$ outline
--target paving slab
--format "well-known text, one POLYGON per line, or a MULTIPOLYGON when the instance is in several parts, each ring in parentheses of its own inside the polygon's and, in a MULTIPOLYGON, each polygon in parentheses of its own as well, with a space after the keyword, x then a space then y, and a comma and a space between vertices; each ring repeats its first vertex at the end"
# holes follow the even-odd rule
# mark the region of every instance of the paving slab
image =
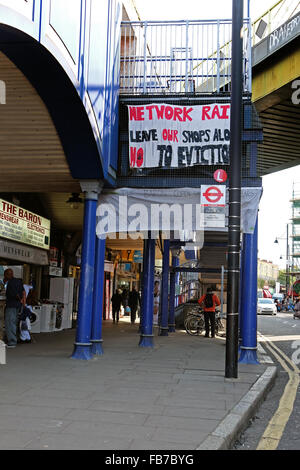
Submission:
POLYGON ((131 326, 125 318, 117 326, 108 321, 103 324, 104 354, 89 361, 79 361, 71 358, 76 330, 35 334, 33 344, 18 345, 16 349, 6 351, 6 365, 0 365, 0 449, 42 449, 47 450, 76 449, 129 450, 164 450, 229 449, 256 410, 275 380, 276 368, 265 361, 258 365, 239 364, 239 377, 230 381, 224 377, 225 363, 225 339, 220 337, 213 339, 189 336, 181 330, 166 337, 154 336, 155 348, 140 348, 137 326, 131 326))

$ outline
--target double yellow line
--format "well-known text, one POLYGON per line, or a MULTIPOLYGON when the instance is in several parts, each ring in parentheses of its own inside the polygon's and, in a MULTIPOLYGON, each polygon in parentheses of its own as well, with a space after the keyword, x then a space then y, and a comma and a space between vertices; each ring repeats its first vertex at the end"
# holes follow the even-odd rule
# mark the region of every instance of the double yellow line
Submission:
POLYGON ((288 373, 289 379, 286 385, 280 400, 279 405, 275 413, 271 419, 257 447, 257 450, 275 450, 278 446, 286 425, 293 410, 295 400, 300 379, 299 375, 300 371, 296 365, 271 341, 262 335, 260 335, 264 342, 267 348, 274 356, 282 366, 284 370, 288 373))

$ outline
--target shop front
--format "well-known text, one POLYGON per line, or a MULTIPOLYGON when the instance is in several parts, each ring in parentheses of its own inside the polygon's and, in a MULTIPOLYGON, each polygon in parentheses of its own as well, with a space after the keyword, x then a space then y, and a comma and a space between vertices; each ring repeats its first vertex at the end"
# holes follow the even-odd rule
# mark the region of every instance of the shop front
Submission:
POLYGON ((27 296, 30 290, 34 291, 34 296, 37 303, 41 295, 42 279, 44 267, 49 265, 48 253, 50 241, 50 221, 13 203, 0 199, 0 322, 1 328, 3 328, 4 320, 5 296, 4 273, 7 268, 11 268, 16 278, 22 279, 27 296))
POLYGON ((49 264, 48 256, 48 252, 50 245, 50 220, 23 208, 11 202, 0 199, 0 265, 15 265, 23 267, 20 276, 23 280, 24 284, 30 284, 34 279, 35 287, 40 295, 41 277, 41 267, 49 264))

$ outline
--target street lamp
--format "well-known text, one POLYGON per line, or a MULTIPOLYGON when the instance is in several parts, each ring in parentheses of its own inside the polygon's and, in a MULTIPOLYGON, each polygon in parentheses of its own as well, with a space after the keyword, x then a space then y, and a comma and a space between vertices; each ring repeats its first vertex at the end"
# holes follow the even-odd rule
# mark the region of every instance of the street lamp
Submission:
MULTIPOLYGON (((290 285, 289 280, 290 272, 289 267, 290 269, 289 258, 290 258, 289 251, 289 224, 287 224, 286 227, 286 237, 276 237, 274 243, 278 244, 279 242, 278 240, 280 239, 285 240, 286 238, 286 295, 288 295, 288 293, 290 285)), ((279 258, 282 259, 282 256, 279 258)))

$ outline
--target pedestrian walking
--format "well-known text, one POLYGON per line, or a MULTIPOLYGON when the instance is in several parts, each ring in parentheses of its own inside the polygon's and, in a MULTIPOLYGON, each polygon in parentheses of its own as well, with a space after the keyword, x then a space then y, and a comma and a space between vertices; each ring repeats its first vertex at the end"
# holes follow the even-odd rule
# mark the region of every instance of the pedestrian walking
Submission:
POLYGON ((21 310, 22 304, 24 307, 26 300, 26 293, 23 284, 22 280, 14 277, 13 270, 9 268, 5 270, 4 275, 4 281, 6 284, 6 296, 5 319, 5 332, 7 340, 7 347, 12 348, 16 347, 17 343, 17 329, 18 315, 21 310))
POLYGON ((130 291, 128 299, 128 304, 131 310, 131 324, 134 324, 136 319, 136 315, 138 307, 139 306, 141 305, 141 301, 140 296, 135 287, 136 286, 133 286, 132 291, 130 291))
POLYGON ((120 292, 122 299, 122 303, 124 311, 124 315, 128 314, 128 308, 127 310, 128 304, 128 292, 126 288, 124 288, 122 292, 120 292))
POLYGON ((201 306, 202 302, 204 305, 204 312, 205 328, 206 334, 205 332, 205 337, 209 337, 209 332, 211 328, 211 337, 214 338, 215 336, 215 308, 220 305, 220 301, 218 297, 214 294, 213 293, 213 289, 208 287, 207 292, 207 293, 202 296, 198 301, 198 302, 201 306))
POLYGON ((119 321, 119 317, 120 309, 122 301, 122 295, 118 292, 120 291, 116 290, 111 299, 112 304, 113 322, 114 324, 116 320, 118 324, 119 321))

